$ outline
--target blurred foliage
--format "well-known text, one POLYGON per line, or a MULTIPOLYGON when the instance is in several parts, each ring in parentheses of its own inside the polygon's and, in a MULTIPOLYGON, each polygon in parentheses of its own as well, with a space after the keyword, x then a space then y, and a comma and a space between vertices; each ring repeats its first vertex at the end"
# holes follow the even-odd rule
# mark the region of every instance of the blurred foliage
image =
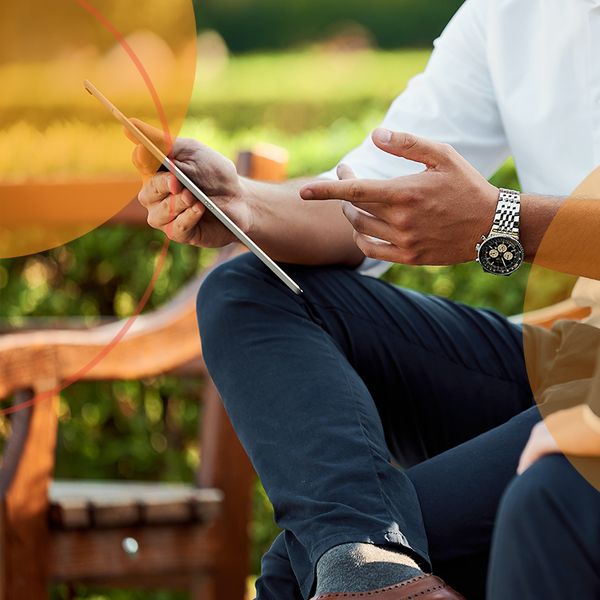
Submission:
MULTIPOLYGON (((98 21, 77 1, 48 2, 41 0, 29 0, 25 2, 3 2, 0 24, 0 62, 41 61, 64 54, 72 54, 74 49, 85 47, 87 51, 106 50, 114 46, 115 39, 111 32, 99 25, 98 21)), ((187 33, 192 28, 193 10, 188 0, 172 0, 168 3, 161 0, 145 0, 143 10, 139 10, 139 3, 135 0, 103 0, 95 4, 102 17, 108 21, 125 37, 135 31, 148 30, 159 34, 163 39, 171 41, 174 46, 188 40, 187 33)))
POLYGON ((257 48, 286 48, 329 36, 348 23, 359 24, 371 33, 379 46, 386 48, 429 45, 442 29, 461 4, 463 0, 393 0, 371 0, 367 11, 363 0, 328 0, 324 3, 317 0, 296 0, 290 3, 277 0, 194 0, 198 28, 213 28, 220 32, 234 51, 244 51, 257 48))
MULTIPOLYGON (((135 230, 120 226, 101 228, 66 245, 41 254, 0 261, 0 318, 6 318, 17 326, 23 317, 82 316, 88 319, 109 315, 125 317, 131 314, 148 284, 162 254, 164 234, 149 229, 135 230)), ((187 246, 171 244, 146 309, 150 310, 164 303, 201 265, 206 264, 215 253, 187 246)))
MULTIPOLYGON (((290 151, 290 175, 316 174, 333 166, 345 152, 357 145, 378 124, 391 100, 424 65, 428 52, 408 51, 329 56, 309 52, 272 56, 264 54, 233 58, 226 69, 209 82, 200 79, 182 134, 196 137, 232 157, 238 149, 251 147, 258 141, 282 145, 290 151)), ((201 382, 165 377, 139 382, 76 384, 62 393, 56 476, 78 478, 191 481, 201 459, 197 448, 201 382)), ((122 318, 131 314, 149 282, 164 243, 163 235, 149 229, 133 230, 122 227, 103 227, 64 246, 33 256, 0 260, 0 319, 18 327, 28 317, 43 317, 50 320, 81 316, 89 325, 106 315, 122 318)), ((483 274, 476 264, 442 268, 394 266, 385 278, 393 283, 513 314, 521 311, 528 270, 524 269, 508 281, 483 274)), ((50 142, 40 153, 40 132, 17 125, 0 130, 0 172, 10 177, 51 176, 61 169, 60 156, 52 155, 50 142), (36 156, 34 163, 24 157, 36 156)), ((172 244, 146 311, 163 304, 202 267, 209 263, 215 253, 172 244)), ((257 484, 254 500, 253 541, 253 572, 258 573, 260 557, 276 533, 271 507, 263 489, 257 484)), ((73 124, 60 121, 51 135, 60 135, 60 128, 79 128, 76 134, 95 141, 99 148, 111 148, 111 138, 121 135, 119 128, 99 131, 95 122, 73 124)), ((137 595, 132 592, 92 592, 78 587, 75 598, 133 600, 141 597, 174 600, 178 595, 137 595)), ((82 162, 81 173, 113 171, 111 152, 96 152, 99 162, 88 164, 82 162)), ((496 185, 519 186, 513 164, 509 160, 494 178, 496 185)), ((550 276, 540 296, 540 304, 564 298, 564 291, 550 276)), ((67 588, 56 588, 55 599, 69 598, 67 588)), ((73 162, 69 153, 61 159, 73 162)))
POLYGON ((424 69, 431 50, 410 50, 390 52, 364 50, 359 52, 327 52, 314 50, 272 55, 260 53, 232 57, 226 69, 203 76, 204 69, 209 70, 210 59, 199 56, 198 79, 192 97, 189 116, 217 119, 220 128, 230 131, 261 123, 287 131, 299 132, 328 125, 342 115, 354 119, 371 110, 385 111, 391 102, 406 86, 410 78, 424 69))
POLYGON ((199 402, 202 386, 200 381, 164 377, 145 381, 131 381, 111 383, 79 383, 72 386, 61 395, 60 409, 61 439, 57 455, 57 477, 69 479, 135 479, 145 481, 192 481, 200 460, 198 449, 198 424, 202 406, 199 402), (71 460, 76 455, 77 461, 71 460))
MULTIPOLYGON (((280 144, 291 152, 291 174, 318 172, 324 164, 333 165, 339 158, 340 152, 355 145, 383 115, 393 98, 403 90, 411 77, 423 69, 429 56, 429 51, 411 50, 399 52, 322 53, 313 51, 272 55, 256 54, 232 57, 221 70, 214 71, 200 58, 197 82, 182 134, 192 135, 232 157, 241 146, 252 147, 257 140, 280 144), (327 82, 315 89, 314 80, 327 82)), ((0 172, 4 178, 83 176, 101 173, 105 175, 132 172, 128 156, 124 157, 114 150, 121 147, 122 132, 119 124, 99 122, 93 110, 87 120, 75 120, 64 107, 60 110, 48 100, 47 108, 38 107, 35 120, 2 123, 4 111, 0 109, 0 172), (54 116, 52 121, 41 117, 42 112, 54 116), (90 139, 94 139, 94 146, 85 151, 90 139)), ((37 78, 39 66, 21 66, 18 76, 28 80, 37 78)), ((19 97, 1 96, 0 104, 9 113, 14 111, 19 97)), ((96 109, 96 104, 82 93, 82 101, 96 109)), ((86 115, 78 104, 76 115, 86 115)), ((135 114, 152 120, 151 116, 135 114)))

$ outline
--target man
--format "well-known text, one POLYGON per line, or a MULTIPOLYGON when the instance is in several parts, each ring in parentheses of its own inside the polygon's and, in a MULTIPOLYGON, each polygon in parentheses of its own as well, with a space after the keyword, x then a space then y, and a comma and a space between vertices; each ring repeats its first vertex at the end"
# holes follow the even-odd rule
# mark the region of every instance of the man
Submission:
MULTIPOLYGON (((459 598, 458 593, 428 573, 432 570, 469 598, 483 598, 493 525, 500 498, 515 473, 521 452, 539 418, 524 365, 521 328, 496 314, 390 286, 374 277, 386 270, 385 262, 444 265, 479 259, 488 272, 508 274, 533 257, 562 200, 600 161, 600 7, 598 0, 557 0, 551 3, 511 0, 467 0, 438 40, 427 70, 395 101, 381 126, 333 172, 316 179, 272 185, 239 178, 232 163, 195 141, 177 140, 173 151, 179 165, 276 260, 291 264, 286 268, 306 292, 296 298, 250 254, 218 268, 208 279, 199 294, 199 317, 205 358, 236 430, 262 480, 283 531, 265 557, 257 589, 258 600, 365 597, 395 600, 459 598), (499 191, 486 181, 511 152, 524 188, 540 195, 499 191), (409 469, 402 471, 392 465, 392 459, 409 469)), ((232 241, 232 236, 166 174, 153 175, 156 166, 139 146, 133 160, 148 179, 138 197, 149 213, 148 222, 176 241, 212 248, 232 241)), ((547 598, 542 582, 522 582, 520 598, 547 598)), ((570 586, 575 571, 557 568, 547 586, 570 586)))

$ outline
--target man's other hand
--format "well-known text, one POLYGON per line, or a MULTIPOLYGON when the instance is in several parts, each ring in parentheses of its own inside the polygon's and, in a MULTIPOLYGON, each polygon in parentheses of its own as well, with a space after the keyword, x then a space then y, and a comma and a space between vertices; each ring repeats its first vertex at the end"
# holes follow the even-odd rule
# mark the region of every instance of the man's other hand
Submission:
POLYGON ((476 253, 475 247, 481 236, 488 233, 493 221, 499 190, 492 185, 471 165, 449 145, 431 141, 408 134, 379 129, 372 134, 373 141, 381 150, 406 159, 424 164, 426 168, 422 173, 385 180, 362 180, 353 178, 346 164, 338 168, 339 181, 314 182, 304 187, 299 194, 306 200, 341 200, 344 214, 353 227, 355 242, 367 257, 405 264, 449 265, 474 260, 476 253))
POLYGON ((563 453, 567 455, 583 457, 600 457, 600 420, 589 409, 584 403, 567 409, 561 410, 551 414, 534 426, 527 444, 521 455, 517 472, 521 474, 542 457, 551 454, 563 453), (586 417, 586 412, 590 415, 586 417))
MULTIPOLYGON (((172 241, 203 247, 221 247, 235 240, 233 235, 170 173, 157 171, 160 165, 156 159, 125 130, 126 135, 136 144, 132 157, 133 162, 145 182, 137 198, 148 212, 148 222, 151 227, 163 231, 172 241)), ((232 161, 194 140, 178 138, 171 144, 163 132, 136 119, 132 119, 136 126, 159 147, 166 152, 178 167, 191 179, 245 231, 249 230, 251 222, 250 208, 245 201, 242 182, 232 161)))

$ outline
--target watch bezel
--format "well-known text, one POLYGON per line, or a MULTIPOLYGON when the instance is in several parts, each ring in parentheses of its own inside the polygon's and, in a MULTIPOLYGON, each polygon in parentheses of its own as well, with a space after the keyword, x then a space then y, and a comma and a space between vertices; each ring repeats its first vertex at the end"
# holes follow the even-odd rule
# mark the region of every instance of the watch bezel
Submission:
POLYGON ((518 270, 524 262, 525 252, 520 240, 516 237, 508 234, 494 234, 482 238, 482 240, 477 246, 477 262, 479 262, 483 270, 487 273, 500 276, 509 276, 518 270), (510 240, 510 242, 516 245, 520 251, 521 260, 515 259, 510 269, 504 272, 498 272, 488 268, 487 264, 481 260, 484 248, 490 243, 498 239, 510 240))

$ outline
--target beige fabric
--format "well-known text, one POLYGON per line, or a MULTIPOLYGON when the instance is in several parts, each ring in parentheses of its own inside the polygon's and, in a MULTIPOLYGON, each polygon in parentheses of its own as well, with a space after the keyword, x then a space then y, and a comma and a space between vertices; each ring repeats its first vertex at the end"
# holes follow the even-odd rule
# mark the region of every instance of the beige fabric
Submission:
POLYGON ((600 434, 600 418, 592 410, 588 404, 584 408, 584 420, 587 425, 593 430, 600 434))
POLYGON ((530 383, 536 400, 544 417, 559 410, 586 403, 595 414, 600 414, 600 406, 595 397, 594 389, 600 385, 600 329, 591 325, 574 321, 560 321, 549 330, 524 324, 524 351, 530 383))
POLYGON ((579 306, 592 307, 592 313, 586 321, 586 323, 595 327, 600 327, 600 282, 585 278, 580 278, 574 288, 572 296, 575 301, 579 306))

